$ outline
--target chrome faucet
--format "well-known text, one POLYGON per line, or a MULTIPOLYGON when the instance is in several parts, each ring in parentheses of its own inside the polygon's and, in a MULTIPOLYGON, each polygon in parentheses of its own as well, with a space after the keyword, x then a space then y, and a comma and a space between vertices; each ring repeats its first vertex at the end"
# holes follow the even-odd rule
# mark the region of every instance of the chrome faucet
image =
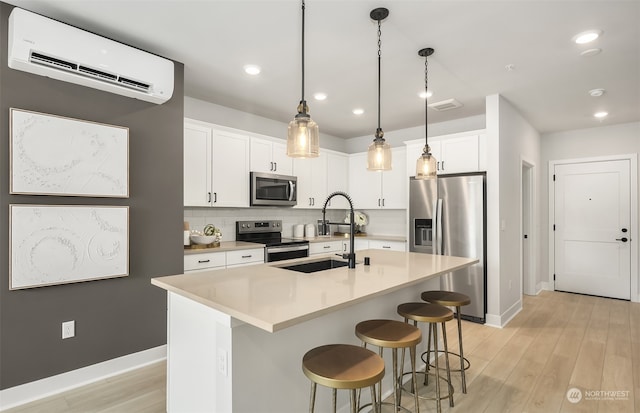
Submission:
POLYGON ((356 262, 355 250, 354 245, 355 231, 354 212, 353 203, 349 195, 342 191, 338 191, 330 194, 327 198, 323 206, 322 211, 322 226, 326 225, 326 208, 329 202, 333 197, 338 195, 342 196, 348 200, 350 207, 350 250, 348 254, 343 254, 342 257, 348 259, 348 268, 355 268, 356 262))

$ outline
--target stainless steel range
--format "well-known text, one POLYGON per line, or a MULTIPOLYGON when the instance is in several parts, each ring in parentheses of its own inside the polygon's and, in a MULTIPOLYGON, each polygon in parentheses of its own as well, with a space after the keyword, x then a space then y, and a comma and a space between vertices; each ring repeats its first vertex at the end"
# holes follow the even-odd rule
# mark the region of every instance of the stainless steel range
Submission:
POLYGON ((270 262, 296 258, 309 257, 309 242, 305 240, 282 238, 282 220, 268 220, 266 221, 236 221, 236 240, 239 241, 260 243, 265 245, 265 262, 270 262))

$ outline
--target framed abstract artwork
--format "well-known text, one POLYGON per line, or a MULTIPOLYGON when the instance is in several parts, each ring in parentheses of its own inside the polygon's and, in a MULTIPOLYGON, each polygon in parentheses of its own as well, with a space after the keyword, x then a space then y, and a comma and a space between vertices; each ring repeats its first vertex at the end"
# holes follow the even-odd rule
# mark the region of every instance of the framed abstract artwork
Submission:
POLYGON ((18 109, 10 108, 10 159, 11 167, 10 194, 32 194, 45 195, 129 198, 129 128, 114 126, 18 109))
POLYGON ((72 206, 11 204, 10 209, 10 289, 12 290, 127 276, 129 271, 129 206, 72 206))

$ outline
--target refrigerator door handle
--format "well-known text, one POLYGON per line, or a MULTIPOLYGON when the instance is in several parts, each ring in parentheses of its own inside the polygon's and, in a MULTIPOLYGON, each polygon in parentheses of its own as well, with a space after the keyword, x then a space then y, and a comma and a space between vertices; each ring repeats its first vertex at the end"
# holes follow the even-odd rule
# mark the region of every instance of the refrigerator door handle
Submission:
POLYGON ((443 250, 443 239, 442 216, 442 199, 438 199, 436 202, 435 213, 435 218, 436 223, 435 228, 436 233, 435 235, 436 255, 443 255, 444 251, 443 250))

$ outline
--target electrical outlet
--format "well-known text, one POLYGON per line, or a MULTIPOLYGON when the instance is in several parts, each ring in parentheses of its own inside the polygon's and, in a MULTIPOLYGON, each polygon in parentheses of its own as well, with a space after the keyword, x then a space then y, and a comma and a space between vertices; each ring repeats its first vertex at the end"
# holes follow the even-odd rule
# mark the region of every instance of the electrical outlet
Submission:
POLYGON ((62 339, 64 339, 71 338, 75 336, 75 322, 76 321, 72 320, 71 321, 63 322, 62 325, 62 339))

